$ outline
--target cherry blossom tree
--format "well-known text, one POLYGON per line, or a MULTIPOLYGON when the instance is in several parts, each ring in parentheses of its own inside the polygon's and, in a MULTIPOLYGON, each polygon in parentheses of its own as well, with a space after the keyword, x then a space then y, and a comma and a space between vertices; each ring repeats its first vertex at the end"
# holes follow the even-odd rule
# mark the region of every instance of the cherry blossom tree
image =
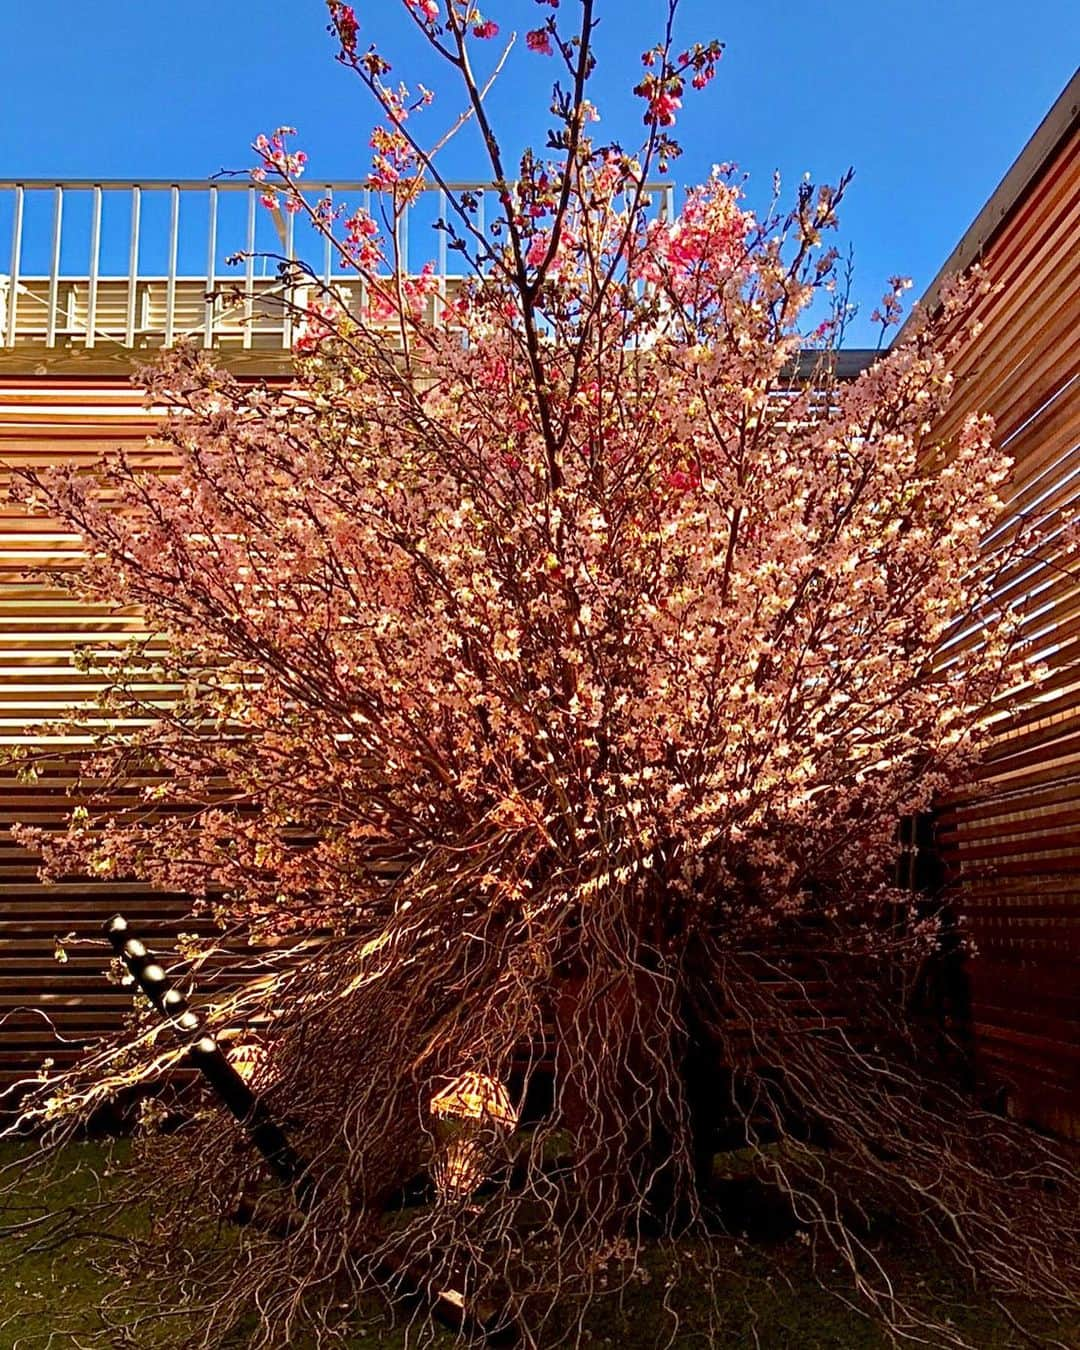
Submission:
MULTIPOLYGON (((1029 678, 995 585, 1039 544, 1037 522, 1021 522, 983 550, 1009 468, 985 419, 970 419, 949 445, 933 440, 979 276, 946 287, 940 311, 850 382, 838 379, 835 355, 849 310, 829 237, 846 187, 801 185, 791 206, 749 210, 734 170, 722 165, 670 215, 649 183, 678 157, 674 128, 684 97, 716 76, 721 44, 678 45, 673 0, 636 86, 645 128, 637 150, 599 140, 592 100, 594 0, 545 5, 520 57, 557 68, 548 151, 509 164, 485 98, 514 41, 468 0, 402 0, 420 40, 442 58, 462 100, 430 149, 431 92, 402 85, 350 6, 329 2, 338 57, 376 100, 370 211, 303 192, 304 157, 288 128, 256 141, 265 201, 307 220, 355 274, 358 304, 287 259, 297 301, 296 376, 283 388, 226 373, 205 353, 182 347, 145 374, 177 467, 156 477, 116 455, 91 476, 63 468, 23 478, 23 496, 80 529, 91 559, 74 584, 93 599, 142 607, 156 638, 112 667, 106 707, 116 720, 85 763, 86 793, 63 836, 22 835, 44 849, 46 874, 139 878, 192 895, 196 915, 229 936, 191 943, 177 969, 196 978, 211 1026, 248 1044, 253 1082, 311 1167, 315 1201, 285 1229, 250 1230, 228 1261, 175 1238, 150 1254, 197 1289, 198 1344, 215 1344, 254 1307, 267 1343, 286 1344, 301 1320, 333 1344, 341 1301, 407 1261, 522 1322, 536 1345, 577 1333, 576 1308, 638 1276, 640 1240, 705 1232, 712 1154, 722 1140, 747 1150, 758 1179, 787 1196, 807 1240, 848 1264, 856 1288, 898 1334, 966 1343, 899 1298, 866 1233, 884 1211, 996 1290, 1076 1303, 1078 1187, 1053 1149, 963 1098, 921 1044, 904 995, 938 943, 936 923, 890 884, 898 821, 971 772, 996 698, 1029 678), (446 291, 432 266, 410 275, 395 226, 423 188, 446 189, 445 241, 467 280, 446 291), (451 191, 439 166, 449 133, 477 130, 502 209, 484 225, 475 193, 451 191), (150 781, 131 811, 106 806, 112 785, 150 781), (185 695, 145 704, 148 669, 185 695), (433 1175, 426 1202, 401 1210, 402 1188, 433 1175)), ((119 1091, 156 1081, 185 1054, 172 1028, 145 1017, 28 1098, 27 1113, 60 1135, 119 1091)), ((267 1189, 243 1141, 208 1104, 179 1132, 141 1146, 189 1196, 176 1232, 235 1206, 238 1187, 267 1189)), ((898 277, 879 311, 886 329, 900 317, 898 277)))

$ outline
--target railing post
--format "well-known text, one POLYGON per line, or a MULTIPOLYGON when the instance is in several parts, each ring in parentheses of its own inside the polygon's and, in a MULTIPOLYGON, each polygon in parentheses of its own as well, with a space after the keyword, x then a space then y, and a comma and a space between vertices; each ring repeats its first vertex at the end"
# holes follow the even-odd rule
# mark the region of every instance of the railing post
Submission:
POLYGON ((127 298, 125 328, 125 344, 129 349, 135 346, 136 312, 138 288, 138 269, 140 238, 141 200, 141 189, 139 185, 133 185, 131 191, 131 202, 127 298))
POLYGON ((24 188, 20 183, 15 187, 11 258, 9 270, 9 282, 6 345, 12 348, 15 343, 21 252, 24 188))
POLYGON ((102 203, 102 188, 95 184, 92 194, 89 272, 86 329, 84 344, 86 348, 92 348, 95 344, 96 317, 98 292, 102 203))
POLYGON ((333 194, 332 185, 326 184, 324 198, 329 206, 327 223, 328 231, 324 238, 324 282, 328 288, 332 278, 333 252, 332 242, 329 232, 329 224, 333 219, 333 194))
POLYGON ((398 237, 398 243, 399 263, 403 276, 409 276, 409 218, 412 207, 411 202, 407 202, 403 208, 399 217, 395 224, 395 232, 398 237))
POLYGON ((214 299, 217 237, 217 186, 211 186, 209 190, 208 243, 208 253, 206 287, 207 295, 204 306, 204 329, 203 346, 210 349, 213 345, 214 331, 214 299))
POLYGON ((447 227, 447 195, 445 189, 440 188, 438 194, 438 271, 438 291, 436 296, 433 316, 436 323, 441 323, 445 310, 447 295, 448 246, 447 227))
POLYGON ((245 349, 252 347, 252 329, 254 317, 254 257, 256 229, 257 194, 255 188, 249 187, 247 191, 247 215, 245 253, 244 314, 242 344, 245 349))
POLYGON ((173 346, 175 331, 175 305, 177 270, 179 213, 179 187, 173 184, 170 188, 170 219, 168 249, 168 267, 166 287, 166 307, 164 337, 164 347, 173 346))
POLYGON ((286 266, 283 281, 283 300, 282 349, 291 350, 293 335, 293 321, 292 308, 296 291, 293 264, 295 260, 295 213, 287 210, 285 224, 285 246, 286 266))
POLYGON ((46 338, 46 347, 52 349, 56 344, 56 337, 58 302, 58 286, 61 256, 61 241, 63 206, 63 187, 58 183, 54 189, 51 243, 46 338))

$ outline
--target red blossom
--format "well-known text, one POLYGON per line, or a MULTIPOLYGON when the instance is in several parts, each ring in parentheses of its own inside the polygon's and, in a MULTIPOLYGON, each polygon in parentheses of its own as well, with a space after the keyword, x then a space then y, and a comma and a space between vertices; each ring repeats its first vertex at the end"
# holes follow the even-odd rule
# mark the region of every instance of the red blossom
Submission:
POLYGON ((681 108, 681 97, 683 90, 683 82, 678 76, 663 78, 649 73, 634 89, 634 93, 646 100, 648 106, 643 117, 644 124, 668 127, 674 124, 677 111, 681 108))
POLYGON ((359 26, 353 7, 335 0, 329 0, 328 7, 331 18, 331 31, 336 31, 344 53, 349 56, 355 53, 359 26))
POLYGON ((682 106, 680 98, 675 94, 667 90, 661 90, 655 97, 651 99, 647 119, 655 122, 662 127, 673 125, 675 121, 675 114, 682 106))
POLYGON ((526 37, 526 45, 530 51, 549 56, 553 55, 550 33, 545 27, 527 32, 526 37))
POLYGON ((695 470, 675 470, 668 474, 666 480, 669 486, 677 491, 684 492, 700 486, 700 474, 695 470))
POLYGON ((293 346, 295 352, 301 355, 314 355, 319 351, 323 343, 338 332, 341 316, 340 308, 335 302, 318 300, 310 303, 305 317, 298 326, 293 346))

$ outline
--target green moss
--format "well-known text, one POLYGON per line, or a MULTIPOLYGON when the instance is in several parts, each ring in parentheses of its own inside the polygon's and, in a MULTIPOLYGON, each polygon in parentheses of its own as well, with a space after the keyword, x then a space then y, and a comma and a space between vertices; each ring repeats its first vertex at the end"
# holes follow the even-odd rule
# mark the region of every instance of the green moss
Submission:
MULTIPOLYGON (((108 1188, 117 1170, 123 1167, 127 1149, 121 1144, 110 1147, 91 1143, 68 1146, 61 1159, 42 1165, 33 1146, 8 1144, 0 1152, 0 1230, 12 1225, 24 1225, 24 1233, 0 1241, 0 1347, 45 1344, 51 1332, 63 1344, 71 1344, 101 1328, 96 1309, 98 1291, 104 1286, 100 1265, 112 1240, 96 1231, 91 1213, 61 1241, 59 1225, 25 1230, 39 1216, 85 1209, 108 1197, 108 1188)), ((133 1211, 109 1222, 109 1234, 121 1228, 133 1232, 144 1217, 133 1211)))
MULTIPOLYGON (((807 1243, 794 1237, 763 1243, 719 1238, 714 1248, 702 1243, 680 1245, 677 1281, 670 1251, 657 1245, 643 1250, 635 1275, 623 1290, 593 1307, 588 1320, 587 1344, 647 1350, 673 1342, 677 1347, 756 1347, 763 1350, 877 1350, 890 1344, 880 1328, 842 1301, 849 1292, 840 1269, 814 1271, 807 1243), (726 1269, 708 1278, 719 1253, 726 1269)), ((0 1240, 0 1350, 44 1350, 77 1345, 102 1329, 97 1307, 107 1292, 123 1307, 123 1286, 110 1268, 116 1237, 146 1235, 149 1215, 136 1203, 111 1218, 105 1231, 96 1231, 90 1218, 56 1251, 23 1235, 0 1240)), ((16 1189, 0 1196, 0 1226, 27 1222, 40 1213, 107 1200, 127 1162, 127 1145, 73 1144, 45 1171, 36 1165, 29 1145, 0 1146, 0 1184, 16 1180, 16 1189)), ((1001 1350, 1023 1344, 992 1300, 966 1296, 927 1255, 882 1241, 877 1254, 898 1288, 940 1319, 947 1317, 979 1350, 1001 1350)), ((355 1349, 393 1350, 404 1345, 404 1335, 371 1325, 353 1337, 355 1349)), ((1056 1328, 1027 1309, 1018 1309, 1050 1343, 1080 1346, 1080 1324, 1056 1328)), ((162 1338, 142 1325, 131 1343, 151 1350, 162 1338)), ((246 1338, 240 1333, 221 1350, 243 1347, 246 1338)), ((437 1342, 445 1348, 455 1342, 446 1335, 437 1342)))

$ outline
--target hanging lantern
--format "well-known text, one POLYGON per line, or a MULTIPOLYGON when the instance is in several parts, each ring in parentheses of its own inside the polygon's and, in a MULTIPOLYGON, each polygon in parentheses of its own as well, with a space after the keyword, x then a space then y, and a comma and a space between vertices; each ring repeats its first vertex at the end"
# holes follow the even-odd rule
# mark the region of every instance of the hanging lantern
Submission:
POLYGON ((430 1111, 437 1124, 437 1133, 440 1143, 433 1170, 437 1194, 446 1202, 467 1200, 488 1175, 497 1148, 517 1126, 518 1116, 505 1087, 495 1079, 481 1073, 471 1072, 460 1076, 430 1100, 430 1111))
POLYGON ((267 1051, 261 1042, 250 1040, 235 1043, 228 1048, 226 1055, 229 1062, 246 1084, 250 1083, 267 1062, 267 1051))

